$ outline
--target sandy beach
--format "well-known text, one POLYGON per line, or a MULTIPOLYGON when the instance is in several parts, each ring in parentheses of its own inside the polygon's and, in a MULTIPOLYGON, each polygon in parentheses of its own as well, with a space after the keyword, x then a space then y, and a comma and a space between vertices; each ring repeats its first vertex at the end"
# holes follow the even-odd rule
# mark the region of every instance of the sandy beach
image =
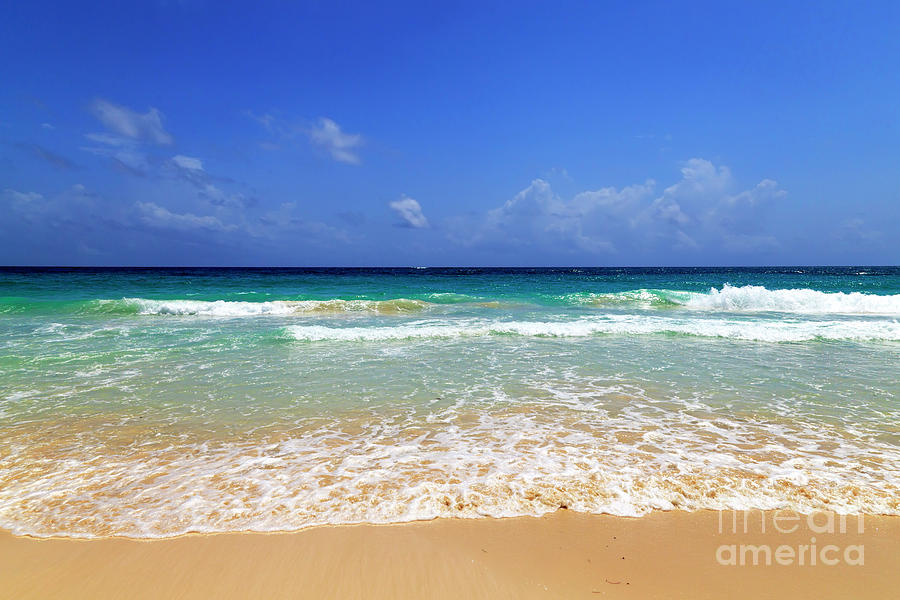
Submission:
POLYGON ((900 517, 865 516, 861 534, 857 517, 847 517, 843 534, 840 519, 820 514, 812 522, 791 513, 755 512, 744 514, 705 512, 657 512, 641 518, 588 515, 562 510, 541 518, 485 519, 449 519, 393 525, 362 525, 313 528, 295 533, 192 535, 160 540, 103 539, 99 540, 35 539, 0 534, 1 596, 5 598, 298 598, 818 598, 888 598, 895 594, 900 568, 900 517), (802 546, 815 545, 816 565, 810 564, 811 556, 802 546), (754 552, 760 564, 752 565, 754 552))
POLYGON ((0 5, 0 154, 0 600, 212 599, 463 600, 475 599, 900 600, 900 79, 900 2, 359 2, 210 2, 202 0, 84 3, 50 0, 0 5))

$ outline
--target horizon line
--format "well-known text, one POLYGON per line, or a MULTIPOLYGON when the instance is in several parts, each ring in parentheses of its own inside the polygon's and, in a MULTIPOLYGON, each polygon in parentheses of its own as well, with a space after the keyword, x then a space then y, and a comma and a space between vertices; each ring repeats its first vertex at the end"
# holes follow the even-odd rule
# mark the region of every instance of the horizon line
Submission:
POLYGON ((453 265, 334 265, 330 266, 318 265, 0 265, 0 270, 13 269, 361 269, 410 269, 414 270, 437 269, 605 269, 716 269, 741 268, 899 268, 900 264, 760 264, 748 265, 591 265, 453 265))

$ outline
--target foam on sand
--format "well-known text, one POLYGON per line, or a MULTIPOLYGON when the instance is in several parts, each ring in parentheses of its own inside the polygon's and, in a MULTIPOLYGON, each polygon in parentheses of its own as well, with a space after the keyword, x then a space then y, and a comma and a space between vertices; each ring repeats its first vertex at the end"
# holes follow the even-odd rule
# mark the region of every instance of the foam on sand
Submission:
POLYGON ((319 524, 386 523, 446 517, 469 518, 542 515, 564 507, 580 512, 640 516, 654 510, 755 509, 833 510, 841 513, 900 514, 900 452, 895 445, 871 440, 864 432, 848 436, 826 426, 756 421, 723 416, 699 420, 678 409, 661 410, 636 396, 623 412, 612 414, 604 409, 603 389, 580 392, 578 410, 562 404, 489 409, 469 409, 462 403, 433 411, 425 419, 399 411, 380 414, 336 415, 335 420, 288 423, 259 432, 244 431, 227 439, 194 434, 181 440, 158 435, 151 425, 89 427, 60 422, 51 429, 21 426, 7 442, 19 450, 0 459, 0 527, 28 535, 167 537, 193 532, 294 530, 319 524))

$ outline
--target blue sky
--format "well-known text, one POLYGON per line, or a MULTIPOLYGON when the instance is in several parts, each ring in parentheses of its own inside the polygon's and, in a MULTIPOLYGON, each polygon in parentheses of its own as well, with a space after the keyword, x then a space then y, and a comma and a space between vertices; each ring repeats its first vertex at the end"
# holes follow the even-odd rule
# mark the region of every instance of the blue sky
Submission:
POLYGON ((3 3, 0 20, 0 264, 146 265, 599 265, 898 264, 900 255, 900 4, 811 2, 429 3, 186 2, 3 3))

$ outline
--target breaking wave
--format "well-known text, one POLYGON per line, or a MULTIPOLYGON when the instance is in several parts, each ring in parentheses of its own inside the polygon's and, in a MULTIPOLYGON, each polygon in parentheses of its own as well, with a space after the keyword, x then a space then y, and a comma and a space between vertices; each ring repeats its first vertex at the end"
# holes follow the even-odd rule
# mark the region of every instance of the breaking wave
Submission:
POLYGON ((770 342, 796 342, 813 340, 900 341, 900 322, 891 322, 868 320, 836 321, 751 321, 716 319, 689 319, 636 315, 610 315, 602 318, 588 318, 565 322, 535 321, 499 321, 473 320, 445 323, 422 321, 395 326, 357 327, 333 327, 318 325, 304 325, 290 326, 285 329, 289 336, 299 341, 374 341, 431 338, 451 338, 492 336, 581 337, 605 334, 633 335, 672 334, 770 342))
POLYGON ((769 312, 818 315, 826 314, 900 316, 900 294, 878 294, 855 292, 824 292, 806 288, 794 289, 770 289, 757 285, 735 286, 726 284, 719 288, 711 288, 706 292, 666 289, 640 289, 605 293, 579 292, 562 295, 530 294, 487 296, 477 296, 448 292, 418 293, 419 298, 365 299, 270 300, 265 301, 126 298, 77 301, 37 301, 14 297, 0 298, 0 314, 39 312, 57 314, 188 315, 222 317, 248 317, 272 315, 363 313, 388 315, 418 313, 438 306, 472 308, 512 308, 549 306, 575 306, 622 310, 688 310, 714 312, 769 312))
POLYGON ((781 312, 805 314, 859 314, 900 315, 900 295, 882 295, 853 292, 825 292, 809 289, 770 289, 760 286, 733 286, 726 284, 720 289, 712 288, 707 293, 673 290, 641 289, 615 293, 591 294, 577 294, 564 297, 573 303, 600 306, 636 306, 642 308, 682 307, 711 311, 748 312, 781 312))

